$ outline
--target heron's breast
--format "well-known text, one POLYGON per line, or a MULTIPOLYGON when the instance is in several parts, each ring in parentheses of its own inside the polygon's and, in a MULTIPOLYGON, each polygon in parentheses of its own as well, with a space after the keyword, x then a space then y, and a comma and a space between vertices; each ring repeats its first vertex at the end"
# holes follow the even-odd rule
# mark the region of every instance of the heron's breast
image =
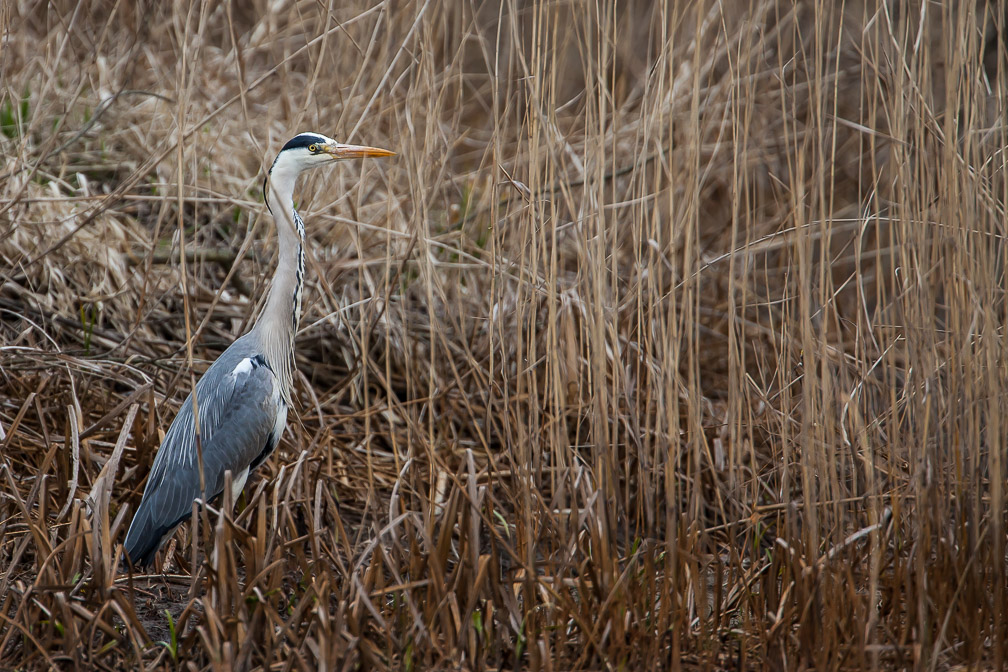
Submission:
POLYGON ((274 443, 278 442, 286 426, 287 414, 287 405, 281 398, 279 401, 278 407, 273 429, 271 435, 272 442, 274 443))
POLYGON ((272 408, 276 409, 276 413, 272 430, 270 434, 269 441, 274 447, 279 440, 286 426, 287 412, 287 404, 284 398, 282 388, 282 383, 275 374, 271 376, 272 386, 270 403, 272 408))

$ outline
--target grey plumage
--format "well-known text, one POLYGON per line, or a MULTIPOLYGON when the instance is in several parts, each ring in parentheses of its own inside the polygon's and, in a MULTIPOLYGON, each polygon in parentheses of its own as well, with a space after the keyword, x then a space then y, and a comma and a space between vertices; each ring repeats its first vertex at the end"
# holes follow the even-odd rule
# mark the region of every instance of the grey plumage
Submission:
MULTIPOLYGON (((280 380, 259 354, 264 350, 252 331, 236 341, 207 370, 196 385, 204 482, 209 500, 223 492, 225 471, 231 468, 233 482, 241 489, 244 479, 242 473, 246 467, 251 471, 265 460, 276 446, 286 420, 287 406, 280 394, 280 380), (253 358, 258 356, 258 364, 252 367, 253 358), (238 367, 246 360, 250 365, 238 367)), ((200 488, 199 453, 196 444, 191 393, 186 398, 168 431, 153 464, 141 504, 131 524, 125 543, 127 553, 134 564, 149 565, 156 551, 177 526, 190 516, 193 501, 204 496, 200 488)))
POLYGON ((386 150, 363 146, 343 145, 317 133, 302 133, 290 140, 279 153, 264 184, 264 198, 276 221, 279 246, 278 264, 265 307, 251 330, 228 347, 201 377, 195 388, 199 417, 199 446, 197 450, 191 394, 182 404, 157 453, 140 504, 128 530, 124 546, 129 560, 136 565, 148 565, 175 529, 190 516, 194 499, 209 501, 223 492, 226 471, 232 471, 233 495, 237 497, 250 474, 274 451, 286 424, 287 411, 291 400, 294 337, 300 316, 304 271, 304 224, 293 208, 293 187, 299 174, 309 168, 338 159, 393 155, 386 150), (200 452, 205 490, 201 489, 200 452))

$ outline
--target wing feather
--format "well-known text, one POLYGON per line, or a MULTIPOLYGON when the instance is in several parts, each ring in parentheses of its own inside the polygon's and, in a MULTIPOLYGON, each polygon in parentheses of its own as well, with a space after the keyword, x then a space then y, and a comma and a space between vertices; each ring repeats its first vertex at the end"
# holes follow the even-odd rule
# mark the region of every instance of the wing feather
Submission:
POLYGON ((177 526, 191 515, 192 502, 199 497, 208 501, 223 491, 225 470, 230 469, 235 476, 249 466, 277 436, 273 437, 280 413, 285 413, 276 375, 260 356, 254 366, 237 366, 249 358, 229 356, 227 351, 207 371, 197 384, 196 389, 200 420, 200 435, 205 493, 201 491, 198 453, 196 446, 191 395, 187 397, 170 427, 155 458, 141 503, 127 533, 125 549, 134 563, 149 564, 160 545, 177 526))

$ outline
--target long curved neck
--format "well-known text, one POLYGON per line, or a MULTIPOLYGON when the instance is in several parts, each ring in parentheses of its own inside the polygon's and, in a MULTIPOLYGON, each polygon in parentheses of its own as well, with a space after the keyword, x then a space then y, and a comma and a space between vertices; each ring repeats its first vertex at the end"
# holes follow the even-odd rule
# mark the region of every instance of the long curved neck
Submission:
POLYGON ((298 173, 275 166, 268 180, 265 196, 276 223, 278 238, 278 263, 264 308, 252 330, 258 333, 267 361, 281 380, 284 396, 288 402, 293 383, 294 351, 294 339, 300 318, 305 271, 303 222, 295 211, 293 201, 293 190, 298 173))

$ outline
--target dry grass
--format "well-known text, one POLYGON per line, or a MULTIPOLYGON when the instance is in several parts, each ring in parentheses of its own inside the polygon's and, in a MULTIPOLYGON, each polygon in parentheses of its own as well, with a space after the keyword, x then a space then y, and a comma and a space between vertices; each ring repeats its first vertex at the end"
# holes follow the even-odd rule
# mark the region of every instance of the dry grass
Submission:
POLYGON ((867 4, 752 0, 748 3, 387 2, 157 3, 12 0, 0 9, 0 666, 340 669, 955 668, 1008 666, 1007 512, 1008 350, 1005 256, 1008 75, 1002 3, 867 4), (177 534, 160 570, 147 577, 116 574, 119 546, 162 433, 199 372, 254 319, 274 258, 272 223, 260 201, 261 172, 291 133, 311 129, 396 150, 400 156, 316 174, 302 185, 300 207, 310 228, 310 279, 299 346, 298 410, 278 453, 249 485, 231 518, 206 509, 177 534))

